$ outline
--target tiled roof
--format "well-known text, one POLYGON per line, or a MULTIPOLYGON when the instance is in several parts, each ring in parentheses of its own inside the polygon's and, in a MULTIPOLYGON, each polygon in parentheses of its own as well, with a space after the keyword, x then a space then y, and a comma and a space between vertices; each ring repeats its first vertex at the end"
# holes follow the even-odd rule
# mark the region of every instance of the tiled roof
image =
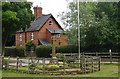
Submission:
POLYGON ((49 45, 51 43, 46 39, 41 39, 43 40, 39 39, 39 42, 43 45, 49 45))
POLYGON ((44 24, 48 19, 50 16, 51 18, 51 14, 47 14, 49 15, 43 15, 31 23, 31 26, 25 31, 32 31, 39 30, 44 24))
POLYGON ((47 28, 50 33, 62 33, 62 30, 57 28, 47 28))

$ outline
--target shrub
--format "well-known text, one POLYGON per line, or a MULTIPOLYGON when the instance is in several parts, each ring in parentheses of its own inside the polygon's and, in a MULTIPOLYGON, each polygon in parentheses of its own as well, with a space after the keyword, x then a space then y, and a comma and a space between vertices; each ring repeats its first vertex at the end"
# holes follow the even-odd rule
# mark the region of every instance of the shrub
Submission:
POLYGON ((50 55, 52 52, 52 46, 47 46, 39 45, 41 46, 37 46, 35 50, 37 56, 40 57, 50 57, 50 55))
POLYGON ((57 46, 56 48, 56 52, 59 53, 59 52, 64 53, 74 53, 78 52, 78 46, 74 45, 69 45, 67 46, 57 46))
POLYGON ((16 47, 14 46, 10 47, 5 47, 5 56, 10 56, 14 57, 17 56, 16 47))
POLYGON ((24 50, 25 52, 25 48, 21 47, 16 47, 17 56, 22 57, 26 56, 25 55, 24 50))
POLYGON ((35 50, 35 47, 33 43, 31 42, 33 41, 28 41, 30 42, 25 43, 25 50, 27 51, 31 51, 31 47, 34 48, 32 50, 35 50))
POLYGON ((63 68, 63 62, 58 62, 59 67, 62 68, 63 68))
POLYGON ((56 56, 58 59, 63 59, 64 57, 65 56, 61 53, 57 53, 56 56))
POLYGON ((63 65, 63 62, 58 62, 58 65, 63 65))
POLYGON ((59 69, 59 65, 47 65, 44 67, 48 70, 58 70, 59 69))
MULTIPOLYGON (((56 55, 58 58, 63 58, 63 54, 62 53, 75 53, 78 52, 78 46, 75 46, 75 45, 68 45, 68 46, 58 46, 56 47, 56 52, 57 54, 56 55), (60 53, 61 52, 61 53, 60 53)), ((43 45, 41 45, 36 47, 35 52, 36 52, 36 54, 38 57, 50 57, 52 53, 52 46, 43 46, 43 45)))
POLYGON ((17 57, 17 56, 21 57, 25 56, 24 53, 24 48, 23 47, 19 47, 13 46, 11 47, 5 47, 5 56, 17 57))

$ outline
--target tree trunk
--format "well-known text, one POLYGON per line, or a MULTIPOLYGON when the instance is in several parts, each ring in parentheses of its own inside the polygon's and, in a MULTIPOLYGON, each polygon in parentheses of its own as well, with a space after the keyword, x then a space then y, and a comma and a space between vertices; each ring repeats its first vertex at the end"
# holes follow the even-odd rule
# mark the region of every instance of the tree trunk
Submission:
POLYGON ((3 36, 2 41, 2 53, 3 57, 5 53, 5 48, 6 42, 8 38, 8 34, 4 34, 6 35, 3 34, 4 38, 3 36))

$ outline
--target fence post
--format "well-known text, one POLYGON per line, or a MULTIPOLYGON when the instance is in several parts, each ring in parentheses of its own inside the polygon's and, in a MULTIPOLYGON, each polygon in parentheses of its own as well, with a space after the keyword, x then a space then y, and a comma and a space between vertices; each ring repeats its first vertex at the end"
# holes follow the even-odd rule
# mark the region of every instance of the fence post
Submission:
POLYGON ((92 68, 92 72, 94 72, 94 62, 93 64, 94 60, 93 62, 93 57, 91 57, 92 68))
POLYGON ((9 68, 10 56, 8 56, 7 67, 8 68, 9 68))
POLYGON ((96 52, 96 57, 98 57, 98 52, 96 52))
POLYGON ((63 69, 64 67, 63 71, 64 70, 63 74, 65 75, 66 71, 65 73, 65 57, 64 55, 63 62, 63 69))
POLYGON ((100 71, 101 61, 101 59, 102 58, 98 57, 99 65, 98 63, 99 67, 99 71, 100 71))
POLYGON ((109 49, 110 57, 110 63, 112 63, 112 54, 111 49, 109 49))
POLYGON ((4 56, 1 56, 2 62, 2 68, 3 70, 3 66, 4 64, 3 65, 4 61, 4 56))
POLYGON ((16 68, 17 72, 18 71, 19 59, 19 57, 17 57, 16 68))
POLYGON ((43 74, 45 74, 45 59, 44 57, 42 61, 43 65, 43 74))
POLYGON ((110 63, 112 63, 112 52, 110 52, 110 63))
POLYGON ((83 57, 82 62, 83 60, 82 67, 82 71, 85 75, 86 71, 86 67, 85 69, 86 62, 85 55, 83 55, 83 57))
POLYGON ((86 75, 86 68, 87 62, 86 64, 87 60, 86 62, 86 57, 84 57, 84 72, 86 75))
POLYGON ((0 69, 2 69, 2 57, 0 55, 0 69))
POLYGON ((84 59, 85 61, 84 56, 83 54, 82 59, 82 64, 81 62, 82 66, 82 72, 84 75, 84 59))

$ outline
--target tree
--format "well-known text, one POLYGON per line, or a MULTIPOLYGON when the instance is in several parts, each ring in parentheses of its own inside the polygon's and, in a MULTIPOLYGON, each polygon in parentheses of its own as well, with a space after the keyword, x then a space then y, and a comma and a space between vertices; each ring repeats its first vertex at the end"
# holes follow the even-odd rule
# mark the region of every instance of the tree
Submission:
MULTIPOLYGON (((117 22, 119 23, 118 21, 118 17, 117 17, 119 6, 118 8, 118 3, 113 3, 115 2, 107 3, 103 2, 97 3, 83 2, 78 4, 80 4, 79 10, 80 16, 80 43, 82 48, 83 46, 86 50, 85 51, 103 51, 105 50, 106 52, 108 49, 112 49, 117 50, 116 48, 119 44, 118 40, 120 35, 119 34, 119 29, 117 22)), ((73 41, 77 41, 77 29, 78 31, 77 22, 77 4, 76 2, 70 2, 69 5, 69 12, 65 12, 62 14, 60 16, 62 20, 65 25, 70 27, 66 30, 68 30, 69 40, 69 41, 71 44, 75 44, 76 43, 73 41)))
POLYGON ((15 37, 15 35, 16 31, 20 30, 22 27, 25 31, 26 26, 30 27, 28 26, 30 26, 30 22, 34 19, 34 17, 31 10, 30 11, 32 4, 31 2, 23 2, 25 3, 19 2, 3 2, 2 5, 2 36, 3 36, 2 38, 3 42, 2 40, 3 49, 3 51, 7 41, 13 41, 9 38, 15 37))

